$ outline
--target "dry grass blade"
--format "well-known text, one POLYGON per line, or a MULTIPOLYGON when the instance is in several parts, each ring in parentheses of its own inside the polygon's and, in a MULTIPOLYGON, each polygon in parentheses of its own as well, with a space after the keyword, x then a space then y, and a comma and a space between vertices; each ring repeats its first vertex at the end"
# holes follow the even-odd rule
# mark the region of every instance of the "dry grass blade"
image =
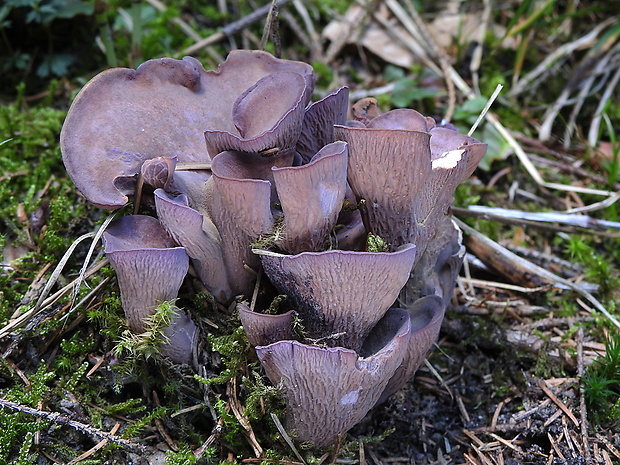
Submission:
POLYGON ((305 465, 308 465, 304 459, 298 451, 294 445, 292 440, 284 428, 278 417, 274 413, 270 413, 271 417, 278 430, 287 444, 291 449, 297 458, 305 465))
POLYGON ((618 85, 620 81, 620 63, 614 75, 608 84, 603 94, 595 112, 588 134, 588 139, 589 145, 593 147, 597 145, 600 133, 600 126, 602 119, 602 115, 610 100, 613 92, 618 90, 618 85))
POLYGON ((613 45, 613 41, 607 41, 602 50, 591 50, 572 74, 560 95, 548 109, 545 114, 539 129, 539 139, 545 141, 551 138, 553 125, 563 107, 570 105, 574 106, 566 126, 566 131, 564 135, 564 146, 568 147, 575 124, 576 119, 586 98, 593 93, 592 87, 598 78, 600 87, 606 82, 610 74, 610 68, 613 69, 613 62, 620 49, 620 44, 616 44, 611 50, 605 50, 613 45), (576 98, 572 98, 572 94, 576 87, 580 89, 576 98), (593 67, 592 61, 596 61, 593 67))
MULTIPOLYGON (((35 307, 25 312, 18 317, 12 320, 0 329, 0 339, 6 336, 16 329, 23 327, 30 319, 46 309, 50 305, 73 290, 78 283, 78 279, 76 279, 59 290, 41 302, 40 307, 35 307)), ((87 270, 83 279, 88 279, 96 273, 102 268, 108 264, 108 259, 103 259, 87 270)))
POLYGON ((33 309, 36 312, 40 308, 42 303, 49 294, 52 288, 56 283, 66 264, 77 247, 82 241, 95 236, 94 231, 83 235, 76 239, 67 250, 52 273, 36 303, 33 309))
POLYGON ((99 229, 95 233, 81 269, 79 275, 77 282, 72 294, 72 302, 76 299, 90 261, 96 247, 103 234, 109 225, 113 220, 116 216, 117 212, 114 212, 106 218, 99 229))
POLYGON ((601 32, 611 24, 618 20, 614 18, 610 18, 603 22, 583 36, 570 43, 564 44, 551 53, 536 67, 517 82, 508 93, 508 97, 513 97, 530 90, 536 87, 535 81, 550 71, 556 63, 564 59, 577 50, 585 49, 593 45, 601 32))
POLYGON ((484 117, 485 117, 488 111, 496 99, 503 88, 504 85, 498 84, 494 92, 488 100, 485 106, 472 126, 468 132, 467 135, 471 137, 484 117))
MULTIPOLYGON (((486 120, 495 128, 514 151, 521 163, 537 184, 550 189, 596 195, 611 196, 616 193, 610 191, 585 188, 555 183, 546 182, 542 177, 521 146, 510 133, 490 111, 486 116, 486 120)), ((432 40, 430 36, 419 42, 406 37, 395 36, 400 41, 416 55, 420 57, 429 68, 439 75, 443 75, 441 70, 429 57, 434 55, 427 44, 432 40)), ((385 0, 387 4, 401 23, 413 37, 425 37, 416 24, 402 7, 394 0, 385 0)), ((477 97, 474 92, 460 75, 451 65, 447 65, 447 73, 455 85, 469 100, 477 97)), ((597 28, 599 34, 603 25, 608 26, 611 21, 607 21, 597 28)), ((389 28, 389 24, 384 24, 384 27, 389 28)))
POLYGON ((526 260, 511 252, 461 221, 455 218, 457 225, 466 233, 474 236, 479 240, 485 243, 494 249, 499 254, 510 257, 511 260, 518 264, 531 270, 532 273, 541 277, 553 284, 560 284, 567 287, 583 296, 587 300, 613 324, 620 329, 620 323, 595 297, 572 282, 562 278, 549 271, 526 260))

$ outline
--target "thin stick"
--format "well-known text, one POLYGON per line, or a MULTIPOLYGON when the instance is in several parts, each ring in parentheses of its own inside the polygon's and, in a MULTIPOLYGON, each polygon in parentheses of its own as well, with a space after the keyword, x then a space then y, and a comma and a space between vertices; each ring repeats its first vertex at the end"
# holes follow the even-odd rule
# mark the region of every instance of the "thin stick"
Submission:
POLYGON ((71 427, 83 433, 100 438, 105 439, 109 441, 135 451, 143 452, 147 449, 140 444, 134 443, 110 433, 100 430, 86 424, 72 420, 66 416, 56 412, 48 412, 36 409, 0 398, 0 407, 4 407, 50 421, 57 424, 71 427))
MULTIPOLYGON (((106 437, 100 441, 100 442, 84 453, 68 462, 67 465, 73 465, 82 461, 89 457, 105 446, 109 441, 106 437)), ((116 423, 115 425, 109 433, 114 436, 120 427, 120 423, 116 423)))
MULTIPOLYGON (((183 50, 181 54, 186 55, 191 55, 207 46, 218 42, 227 37, 234 35, 252 24, 258 21, 267 14, 271 8, 271 3, 270 3, 255 10, 248 15, 236 21, 225 26, 218 32, 197 42, 193 45, 183 50)), ((276 0, 277 7, 281 7, 292 0, 276 0)))
POLYGON ((306 465, 308 465, 304 459, 297 450, 292 441, 290 437, 284 428, 278 417, 273 413, 271 413, 271 417, 278 430, 287 444, 288 444, 297 458, 306 465))
POLYGON ((175 171, 181 171, 202 170, 211 170, 211 163, 200 163, 190 162, 186 162, 184 163, 177 163, 176 168, 175 166, 175 171))
POLYGON ((465 232, 474 236, 482 242, 494 249, 496 253, 506 256, 519 265, 528 268, 533 273, 555 284, 561 284, 578 293, 586 299, 594 306, 596 310, 600 312, 612 322, 616 327, 620 328, 620 322, 604 308, 602 304, 593 296, 588 292, 582 289, 574 283, 558 276, 553 273, 526 260, 511 252, 456 218, 453 218, 457 225, 465 232))
POLYGON ((475 122, 470 129, 467 135, 471 137, 484 117, 485 117, 488 111, 496 99, 503 88, 503 85, 498 84, 495 90, 491 96, 488 100, 485 106, 475 122))
POLYGON ((599 133, 603 112, 608 102, 611 98, 613 91, 617 90, 617 86, 620 81, 620 66, 619 66, 604 92, 595 112, 588 134, 588 142, 590 146, 595 147, 599 139, 599 133))

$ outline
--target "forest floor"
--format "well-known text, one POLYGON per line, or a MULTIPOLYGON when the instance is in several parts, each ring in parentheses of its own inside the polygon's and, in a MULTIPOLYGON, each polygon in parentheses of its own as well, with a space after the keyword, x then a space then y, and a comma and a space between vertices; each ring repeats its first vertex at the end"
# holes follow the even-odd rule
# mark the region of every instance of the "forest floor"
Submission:
MULTIPOLYGON (((72 185, 62 165, 58 136, 71 99, 86 80, 67 77, 51 80, 46 91, 33 93, 23 85, 0 106, 0 247, 3 251, 0 296, 0 463, 39 464, 183 464, 188 463, 301 464, 337 463, 355 465, 424 464, 512 465, 521 464, 620 464, 620 300, 619 150, 620 19, 600 1, 575 6, 570 2, 512 2, 494 10, 489 2, 443 2, 417 14, 409 1, 350 2, 340 8, 318 1, 281 5, 279 17, 262 15, 257 25, 226 19, 232 39, 212 34, 210 43, 178 47, 176 55, 196 54, 210 67, 235 44, 259 49, 262 27, 272 25, 268 49, 287 58, 312 62, 317 74, 317 98, 342 85, 349 85, 353 100, 374 95, 382 108, 409 107, 432 116, 444 115, 466 133, 499 83, 505 87, 473 136, 489 144, 489 151, 480 168, 457 191, 453 215, 460 221, 468 254, 434 351, 406 387, 375 409, 334 448, 321 453, 287 442, 271 414, 282 409, 237 325, 205 299, 194 279, 188 279, 180 292, 180 305, 194 308, 211 325, 198 370, 171 364, 152 355, 123 350, 124 324, 114 275, 97 245, 89 255, 90 242, 109 214, 89 205, 72 185), (78 276, 86 260, 84 279, 78 276)), ((160 11, 147 2, 160 25, 200 24, 200 18, 160 11)))

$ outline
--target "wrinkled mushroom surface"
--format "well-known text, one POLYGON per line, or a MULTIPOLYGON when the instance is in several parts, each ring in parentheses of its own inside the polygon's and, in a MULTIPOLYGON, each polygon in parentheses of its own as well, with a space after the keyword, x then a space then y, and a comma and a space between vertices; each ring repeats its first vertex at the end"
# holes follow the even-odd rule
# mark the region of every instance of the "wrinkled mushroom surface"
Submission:
POLYGON ((271 382, 282 386, 287 405, 287 426, 299 440, 312 442, 316 448, 334 444, 343 434, 360 421, 376 403, 395 370, 402 362, 405 355, 410 326, 408 318, 400 318, 401 325, 390 334, 385 344, 374 353, 362 359, 355 351, 342 348, 324 348, 302 344, 296 341, 281 341, 265 346, 256 347, 257 354, 271 382))
POLYGON ((164 58, 147 61, 135 69, 115 68, 97 75, 80 92, 71 106, 61 132, 61 147, 66 168, 74 183, 89 201, 104 208, 117 208, 126 204, 134 188, 136 175, 145 161, 157 157, 177 157, 179 162, 208 162, 221 151, 229 149, 256 151, 284 144, 293 147, 301 129, 305 107, 311 96, 314 78, 312 68, 304 63, 277 59, 264 51, 233 51, 217 71, 206 71, 198 61, 190 57, 179 60, 164 58), (288 91, 284 100, 276 89, 283 86, 288 91), (208 136, 205 146, 205 130, 217 134, 214 138, 208 136))
POLYGON ((293 339, 292 327, 294 315, 292 310, 282 314, 275 315, 258 313, 251 310, 247 305, 240 303, 237 307, 240 319, 250 343, 254 346, 261 346, 268 345, 283 340, 289 340, 293 339))
MULTIPOLYGON (((174 243, 158 221, 154 218, 141 215, 130 215, 114 221, 103 235, 105 251, 112 266, 117 274, 123 308, 131 330, 136 333, 142 333, 147 329, 146 320, 155 313, 158 304, 175 300, 188 269, 188 257, 183 248, 173 247, 174 243)), ((193 322, 178 309, 173 316, 171 326, 164 331, 169 338, 169 342, 164 348, 164 353, 179 363, 187 363, 190 359, 195 329, 193 322)))
POLYGON ((289 256, 271 253, 260 255, 265 272, 280 291, 290 296, 304 323, 304 328, 309 338, 316 339, 326 338, 325 343, 357 350, 370 330, 392 305, 409 276, 416 254, 415 246, 410 245, 394 253, 377 253, 334 250, 316 253, 310 252, 289 256))

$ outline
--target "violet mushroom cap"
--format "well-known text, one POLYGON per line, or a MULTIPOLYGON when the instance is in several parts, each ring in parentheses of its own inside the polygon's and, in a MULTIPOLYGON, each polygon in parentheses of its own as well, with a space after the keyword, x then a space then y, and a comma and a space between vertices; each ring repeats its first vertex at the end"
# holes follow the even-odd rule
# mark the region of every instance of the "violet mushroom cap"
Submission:
POLYGON ((200 162, 209 161, 204 142, 204 121, 209 111, 210 96, 206 91, 203 80, 205 71, 197 60, 187 57, 182 60, 165 58, 147 61, 135 69, 115 68, 103 72, 91 79, 80 92, 72 104, 62 129, 60 140, 64 163, 71 178, 76 186, 89 201, 103 208, 115 209, 125 205, 134 188, 134 176, 139 173, 142 165, 148 159, 163 156, 177 156, 180 162, 200 162))
POLYGON ((238 303, 237 307, 242 325, 250 343, 254 346, 261 346, 268 345, 283 340, 289 340, 293 339, 292 327, 294 315, 294 311, 292 310, 285 313, 276 315, 259 313, 252 311, 246 304, 238 303))
POLYGON ((339 124, 345 124, 348 106, 348 98, 349 92, 347 87, 341 87, 320 100, 313 103, 306 109, 304 117, 302 130, 296 145, 296 149, 300 156, 303 163, 308 163, 313 156, 324 146, 335 141, 334 132, 334 125, 339 124))
POLYGON ((377 402, 387 383, 404 358, 410 326, 408 315, 401 309, 390 309, 384 318, 395 318, 400 324, 393 334, 384 334, 383 344, 377 351, 362 358, 355 351, 339 347, 328 348, 306 345, 296 341, 284 340, 269 345, 256 347, 256 352, 267 375, 274 385, 282 387, 287 406, 287 427, 299 441, 312 442, 315 447, 325 447, 338 441, 346 431, 359 422, 377 402))
POLYGON ((228 150, 256 153, 274 149, 278 152, 291 153, 301 132, 306 101, 305 96, 305 90, 306 82, 300 74, 284 72, 266 76, 244 92, 233 104, 232 113, 232 118, 236 131, 229 130, 207 129, 205 135, 208 153, 215 154, 228 150))
POLYGON ((303 322, 306 335, 312 339, 319 339, 332 335, 326 343, 356 350, 360 348, 366 336, 394 302, 408 278, 416 256, 416 247, 410 244, 398 251, 390 253, 379 253, 332 250, 324 252, 307 252, 292 256, 278 254, 265 251, 258 251, 265 272, 276 287, 291 298, 303 322))
MULTIPOLYGON (((129 328, 136 333, 142 333, 147 329, 144 321, 155 313, 157 305, 163 302, 175 300, 188 270, 188 257, 183 248, 174 246, 174 242, 155 218, 141 215, 130 215, 114 221, 102 235, 106 254, 117 275, 123 308, 128 321, 129 328)), ((193 340, 196 329, 193 323, 184 313, 177 309, 172 318, 172 325, 164 331, 170 342, 163 347, 164 354, 170 356, 176 363, 188 363, 191 357, 193 340)))
POLYGON ((249 106, 257 101, 254 90, 263 88, 265 83, 280 80, 269 76, 282 74, 293 75, 296 91, 295 108, 299 107, 288 129, 280 127, 292 109, 282 108, 268 120, 275 124, 264 132, 271 134, 266 145, 277 142, 281 131, 289 133, 287 140, 300 132, 303 116, 303 108, 311 97, 314 79, 312 67, 304 63, 278 59, 265 52, 239 50, 232 52, 217 71, 206 71, 198 61, 190 57, 179 60, 165 58, 147 61, 135 69, 115 68, 99 74, 87 83, 75 99, 69 111, 61 133, 61 147, 66 168, 75 185, 89 201, 104 208, 116 209, 126 204, 135 187, 135 177, 146 160, 160 156, 177 157, 179 162, 208 162, 223 148, 216 146, 210 154, 205 146, 205 130, 212 130, 237 134, 236 123, 250 131, 253 139, 263 128, 256 125, 265 116, 249 110, 249 106))
POLYGON ((393 110, 363 123, 357 122, 356 127, 336 126, 335 135, 349 144, 349 182, 358 200, 364 200, 362 213, 367 229, 383 238, 392 249, 406 243, 416 243, 421 255, 436 233, 436 229, 448 212, 456 188, 474 169, 486 150, 486 145, 445 128, 434 128, 434 122, 413 110, 393 110), (443 149, 451 150, 439 153, 443 149))
POLYGON ((272 169, 274 181, 284 217, 284 226, 283 237, 276 241, 276 245, 288 253, 298 253, 325 249, 325 243, 337 220, 342 207, 347 187, 347 145, 343 142, 335 142, 325 146, 316 153, 309 163, 302 166, 272 169))
POLYGON ((314 250, 322 248, 337 219, 344 198, 346 187, 347 157, 346 143, 336 142, 326 146, 318 152, 310 163, 304 166, 279 168, 277 163, 281 157, 267 159, 258 155, 229 151, 220 153, 212 163, 212 176, 207 185, 212 202, 208 212, 220 235, 222 252, 230 284, 237 293, 247 295, 251 290, 255 275, 246 269, 259 270, 260 260, 251 252, 250 244, 272 231, 278 211, 272 210, 276 189, 284 214, 284 237, 275 243, 289 251, 314 250))
POLYGON ((230 284, 222 253, 221 240, 219 233, 209 218, 190 207, 187 196, 183 193, 176 197, 158 188, 154 193, 157 212, 160 221, 173 238, 184 247, 191 259, 198 276, 209 292, 218 302, 226 302, 234 297, 235 293, 230 284))
MULTIPOLYGON (((207 185, 212 191, 211 219, 217 228, 222 239, 222 252, 230 284, 236 294, 250 295, 256 275, 250 270, 259 271, 260 261, 251 251, 250 244, 256 241, 261 235, 269 233, 272 229, 274 220, 271 210, 271 183, 265 180, 244 178, 251 169, 251 165, 240 161, 247 160, 246 154, 239 154, 235 152, 223 152, 214 159, 212 166, 212 177, 207 185)), ((254 155, 253 160, 260 160, 254 155)))
MULTIPOLYGON (((402 363, 390 379, 377 404, 381 403, 404 386, 413 376, 432 348, 438 337, 445 312, 446 306, 439 296, 431 295, 417 300, 407 311, 411 329, 407 337, 408 341, 408 349, 402 363)), ((389 327, 385 329, 381 328, 382 325, 388 325, 393 324, 387 320, 382 320, 373 330, 365 342, 362 350, 362 354, 372 350, 377 343, 373 337, 382 332, 389 331, 389 327)))

